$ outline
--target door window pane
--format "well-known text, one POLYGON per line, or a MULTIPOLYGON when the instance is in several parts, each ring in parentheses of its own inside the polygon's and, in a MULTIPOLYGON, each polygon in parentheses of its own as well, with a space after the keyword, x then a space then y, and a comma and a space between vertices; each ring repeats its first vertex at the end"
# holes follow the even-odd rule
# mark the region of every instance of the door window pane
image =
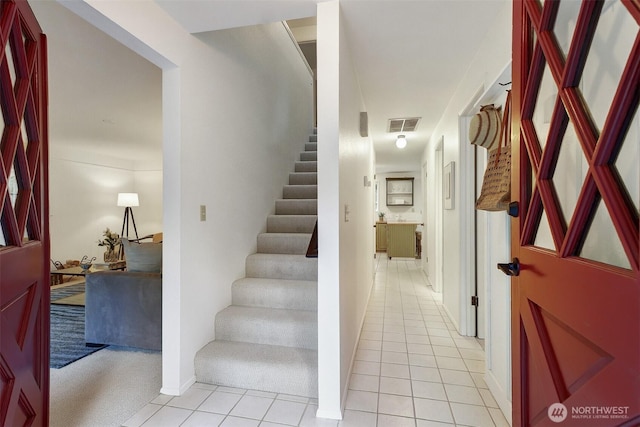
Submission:
POLYGON ((568 225, 573 215, 582 186, 585 179, 588 168, 587 162, 580 145, 572 123, 570 122, 563 137, 557 161, 556 170, 553 176, 553 181, 554 185, 565 221, 565 225, 568 225))
POLYGON ((545 62, 544 72, 542 78, 532 119, 533 124, 541 147, 545 148, 552 116, 558 93, 557 88, 549 67, 545 62))
POLYGON ((565 59, 566 59, 576 25, 577 19, 581 5, 581 2, 575 1, 561 1, 558 8, 558 12, 554 28, 554 34, 559 47, 565 59))
POLYGON ((624 185, 637 212, 640 210, 640 116, 640 107, 636 112, 615 163, 615 167, 619 174, 622 182, 624 185))
POLYGON ((639 29, 638 24, 620 1, 607 0, 603 9, 587 59, 580 84, 581 91, 598 131, 602 129, 623 71, 639 29))
POLYGON ((555 246, 551 232, 548 219, 545 211, 543 208, 542 216, 535 236, 534 245, 538 247, 551 250, 555 252, 556 250, 555 246))
POLYGON ((630 265, 619 238, 611 220, 609 213, 604 203, 599 201, 595 216, 589 229, 581 250, 580 256, 587 259, 597 261, 616 266, 629 269, 630 265))

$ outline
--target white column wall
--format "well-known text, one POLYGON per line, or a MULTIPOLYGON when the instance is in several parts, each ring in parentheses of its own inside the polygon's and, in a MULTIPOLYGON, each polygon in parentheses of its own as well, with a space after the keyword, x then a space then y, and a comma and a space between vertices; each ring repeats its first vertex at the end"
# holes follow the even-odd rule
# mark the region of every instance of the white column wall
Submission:
POLYGON ((318 4, 317 27, 318 142, 318 235, 319 254, 318 263, 318 372, 319 398, 318 417, 340 419, 342 394, 341 389, 341 377, 340 300, 340 200, 339 193, 340 179, 339 156, 339 110, 340 100, 339 81, 340 77, 339 62, 340 36, 339 31, 339 2, 336 0, 318 4))
POLYGON ((352 62, 342 22, 339 1, 318 4, 318 90, 319 226, 319 279, 318 283, 319 349, 319 402, 318 417, 341 418, 341 409, 346 398, 346 389, 373 280, 373 239, 371 214, 374 186, 365 185, 365 180, 373 182, 374 154, 371 140, 359 136, 359 112, 365 110, 359 85, 352 62))
MULTIPOLYGON (((461 283, 463 279, 460 273, 465 266, 461 265, 461 255, 463 250, 461 230, 465 221, 460 210, 461 179, 460 172, 469 170, 474 165, 465 165, 460 155, 459 144, 467 142, 467 135, 459 135, 459 115, 481 87, 488 88, 511 59, 511 35, 512 9, 510 1, 504 0, 504 7, 493 23, 487 23, 487 33, 470 66, 433 133, 423 155, 423 163, 427 162, 427 170, 435 171, 435 152, 437 143, 444 137, 443 158, 444 166, 452 161, 456 163, 455 172, 455 209, 443 211, 443 227, 446 232, 443 249, 444 269, 443 292, 443 304, 448 314, 459 331, 466 326, 466 310, 464 305, 471 302, 461 300, 461 288, 469 284, 461 283)), ((487 380, 506 417, 510 419, 510 404, 511 376, 508 370, 500 369, 498 376, 488 370, 487 380)), ((505 361, 510 360, 509 322, 504 322, 491 332, 495 343, 501 344, 487 352, 494 360, 487 360, 487 366, 505 366, 505 361)), ((510 308, 508 298, 498 295, 492 295, 491 316, 495 319, 509 319, 510 308)), ((428 207, 425 219, 426 230, 434 230, 436 214, 428 207)), ((435 239, 428 238, 425 243, 428 247, 428 253, 435 253, 435 239)), ((436 179, 428 179, 427 193, 436 194, 434 183, 436 179)), ((435 277, 435 263, 428 263, 429 277, 435 277)), ((486 347, 493 345, 487 340, 486 347)), ((495 268, 495 264, 486 268, 495 268)))
POLYGON ((194 36, 188 34, 153 1, 116 2, 90 1, 65 3, 65 5, 163 69, 163 185, 164 259, 163 274, 163 394, 180 394, 194 382, 194 354, 214 337, 214 318, 216 313, 231 303, 231 282, 244 275, 245 257, 256 250, 256 235, 266 227, 266 216, 274 210, 274 200, 279 197, 297 155, 303 148, 312 127, 312 79, 284 27, 280 23, 222 31, 194 36), (207 206, 207 222, 199 221, 199 205, 207 206))

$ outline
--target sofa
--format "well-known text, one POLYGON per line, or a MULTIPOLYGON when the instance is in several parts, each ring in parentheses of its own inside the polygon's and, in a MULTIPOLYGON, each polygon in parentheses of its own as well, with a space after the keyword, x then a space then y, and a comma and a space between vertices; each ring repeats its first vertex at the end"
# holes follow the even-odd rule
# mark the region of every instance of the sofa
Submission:
POLYGON ((87 344, 105 344, 155 350, 162 350, 162 304, 161 243, 131 243, 123 240, 128 271, 99 271, 87 274, 85 287, 86 291, 85 304, 85 340, 87 344))

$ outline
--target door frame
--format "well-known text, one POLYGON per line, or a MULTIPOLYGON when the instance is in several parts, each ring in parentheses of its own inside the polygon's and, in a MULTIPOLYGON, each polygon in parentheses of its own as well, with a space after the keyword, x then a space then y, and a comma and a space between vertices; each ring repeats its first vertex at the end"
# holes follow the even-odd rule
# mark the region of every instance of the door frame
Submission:
POLYGON ((432 284, 435 292, 440 294, 440 300, 443 300, 444 294, 444 288, 443 284, 444 278, 444 244, 443 221, 443 201, 442 180, 444 156, 444 134, 437 143, 434 153, 434 172, 435 200, 434 206, 435 230, 434 229, 435 245, 434 257, 435 259, 434 280, 432 284))

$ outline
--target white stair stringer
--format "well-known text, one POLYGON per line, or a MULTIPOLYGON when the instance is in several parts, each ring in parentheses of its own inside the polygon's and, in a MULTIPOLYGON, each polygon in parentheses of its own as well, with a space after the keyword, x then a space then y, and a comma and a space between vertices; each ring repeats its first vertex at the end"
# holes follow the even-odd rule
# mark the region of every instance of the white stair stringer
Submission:
POLYGON ((305 254, 317 219, 317 132, 315 128, 291 173, 288 184, 283 187, 283 198, 275 201, 275 214, 267 217, 266 232, 257 235, 257 253, 247 256, 245 263, 245 277, 232 283, 232 305, 215 315, 215 339, 197 352, 194 362, 197 381, 216 385, 317 398, 318 375, 317 370, 317 258, 307 258, 305 254))

